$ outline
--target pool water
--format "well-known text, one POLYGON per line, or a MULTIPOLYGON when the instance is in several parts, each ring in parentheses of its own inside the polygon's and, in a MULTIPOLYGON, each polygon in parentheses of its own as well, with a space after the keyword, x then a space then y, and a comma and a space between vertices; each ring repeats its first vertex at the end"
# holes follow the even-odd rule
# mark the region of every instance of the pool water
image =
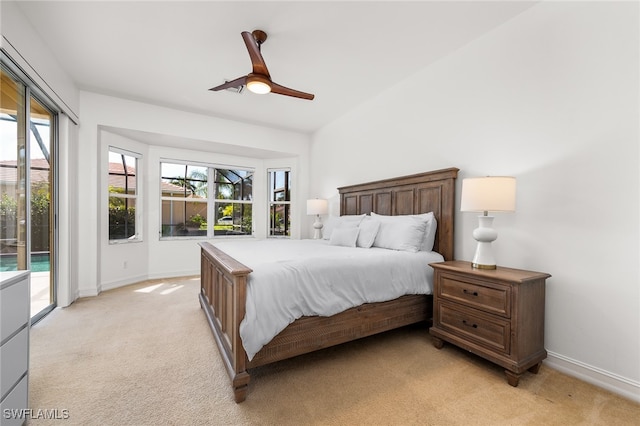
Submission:
MULTIPOLYGON (((50 271, 50 257, 49 253, 35 253, 31 255, 31 272, 45 272, 50 271)), ((2 255, 0 258, 0 271, 17 271, 17 255, 2 255)))

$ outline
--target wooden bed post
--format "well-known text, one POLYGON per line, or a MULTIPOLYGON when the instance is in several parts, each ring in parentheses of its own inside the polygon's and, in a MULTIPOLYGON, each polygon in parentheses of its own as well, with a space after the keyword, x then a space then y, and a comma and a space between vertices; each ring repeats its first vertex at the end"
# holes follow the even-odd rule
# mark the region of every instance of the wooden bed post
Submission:
POLYGON ((250 377, 247 371, 247 357, 239 333, 239 325, 245 315, 247 276, 252 270, 234 259, 208 242, 199 243, 201 247, 201 289, 199 297, 200 303, 205 313, 230 379, 234 390, 234 398, 237 403, 245 400, 250 377))

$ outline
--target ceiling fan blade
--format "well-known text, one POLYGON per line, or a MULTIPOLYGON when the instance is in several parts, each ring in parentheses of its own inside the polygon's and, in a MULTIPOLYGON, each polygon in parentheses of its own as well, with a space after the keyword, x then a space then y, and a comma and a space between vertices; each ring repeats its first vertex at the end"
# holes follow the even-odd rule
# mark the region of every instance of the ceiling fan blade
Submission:
POLYGON ((239 87, 245 85, 247 78, 247 76, 243 76, 236 79, 227 82, 221 85, 214 87, 208 90, 215 91, 223 90, 225 89, 235 87, 239 87))
POLYGON ((271 88, 271 92, 274 93, 289 96, 295 97, 308 100, 313 100, 315 96, 314 95, 285 87, 273 82, 272 81, 271 88))
POLYGON ((243 31, 242 35, 250 57, 252 63, 253 69, 253 73, 262 75, 270 78, 269 72, 267 68, 266 64, 261 54, 259 45, 251 32, 243 31))

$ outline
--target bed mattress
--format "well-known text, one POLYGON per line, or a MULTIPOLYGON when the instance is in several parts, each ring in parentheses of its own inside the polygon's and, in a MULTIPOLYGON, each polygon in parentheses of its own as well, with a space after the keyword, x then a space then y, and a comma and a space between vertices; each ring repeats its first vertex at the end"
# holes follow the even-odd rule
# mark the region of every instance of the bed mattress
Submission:
POLYGON ((249 361, 266 344, 291 323, 302 316, 330 316, 356 306, 368 303, 392 300, 407 294, 431 294, 433 273, 429 263, 445 260, 439 253, 421 251, 416 253, 378 248, 345 247, 331 245, 327 240, 291 240, 268 239, 264 240, 242 240, 218 242, 214 245, 253 270, 248 279, 245 317, 240 325, 240 335, 249 361))

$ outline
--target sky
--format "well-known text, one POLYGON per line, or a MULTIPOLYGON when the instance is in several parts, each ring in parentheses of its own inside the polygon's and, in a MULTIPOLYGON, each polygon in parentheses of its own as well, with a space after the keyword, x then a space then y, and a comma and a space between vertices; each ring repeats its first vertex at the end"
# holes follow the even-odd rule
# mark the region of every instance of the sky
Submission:
MULTIPOLYGON (((16 148, 17 144, 17 125, 15 121, 5 120, 11 117, 5 114, 0 114, 0 161, 17 160, 17 152, 16 148)), ((50 149, 50 136, 48 123, 41 120, 33 120, 40 134, 48 149, 50 149)), ((45 158, 33 135, 30 136, 31 147, 31 159, 45 158)))

